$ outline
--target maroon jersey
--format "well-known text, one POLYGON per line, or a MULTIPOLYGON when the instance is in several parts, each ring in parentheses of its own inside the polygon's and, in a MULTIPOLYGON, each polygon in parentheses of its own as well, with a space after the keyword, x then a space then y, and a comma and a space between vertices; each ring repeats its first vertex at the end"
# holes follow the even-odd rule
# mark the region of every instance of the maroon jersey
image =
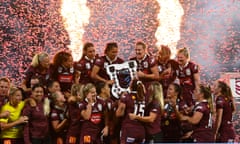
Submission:
POLYGON ((186 101, 189 106, 193 105, 193 97, 192 99, 193 90, 195 89, 195 85, 194 74, 198 73, 199 71, 198 65, 197 65, 192 62, 188 62, 184 67, 179 66, 176 71, 176 74, 179 79, 180 83, 180 84, 182 87, 182 95, 184 100, 186 101))
POLYGON ((165 64, 163 64, 158 62, 158 69, 160 76, 166 69, 170 68, 172 69, 171 74, 168 74, 170 75, 164 77, 163 75, 162 79, 159 81, 162 85, 163 91, 164 93, 164 97, 166 97, 168 86, 172 83, 173 83, 176 78, 176 70, 178 66, 178 63, 174 60, 170 60, 165 64))
POLYGON ((69 69, 65 68, 61 66, 59 66, 55 72, 51 74, 51 78, 54 80, 56 80, 60 83, 61 91, 65 92, 66 91, 70 91, 72 85, 74 81, 74 77, 75 69, 73 67, 69 69))
MULTIPOLYGON (((51 123, 53 121, 59 121, 61 123, 65 118, 66 120, 66 117, 67 107, 63 108, 57 107, 59 106, 54 105, 51 109, 50 118, 51 123)), ((53 141, 56 142, 57 142, 57 139, 61 139, 64 143, 65 141, 67 132, 67 128, 68 128, 66 125, 65 127, 61 129, 61 131, 56 132, 54 129, 52 134, 54 138, 53 141)))
MULTIPOLYGON (((155 58, 151 56, 147 55, 146 54, 142 60, 137 60, 137 58, 136 57, 129 59, 131 60, 135 60, 137 63, 137 70, 140 71, 141 71, 146 74, 150 74, 152 73, 151 68, 155 66, 157 66, 157 62, 155 58)), ((143 78, 139 79, 145 84, 145 83, 150 82, 153 80, 143 78)))
POLYGON ((79 106, 79 103, 72 102, 74 103, 69 103, 68 105, 68 109, 69 125, 67 134, 66 143, 67 144, 77 144, 78 142, 78 138, 80 134, 81 122, 80 117, 81 119, 81 110, 79 106))
POLYGON ((158 133, 161 132, 160 124, 161 122, 161 115, 160 117, 161 113, 160 105, 157 101, 153 101, 147 105, 145 112, 145 116, 149 116, 150 114, 150 112, 155 113, 157 116, 154 122, 150 123, 146 123, 145 126, 147 135, 153 135, 158 133))
POLYGON ((181 134, 181 131, 180 120, 178 120, 175 112, 173 107, 169 104, 167 102, 164 107, 164 111, 162 116, 161 119, 161 127, 163 134, 163 141, 166 142, 179 142, 181 134))
MULTIPOLYGON (((185 101, 182 99, 178 98, 177 101, 177 106, 179 111, 184 115, 189 116, 191 117, 193 114, 193 112, 192 111, 187 113, 184 112, 189 110, 186 109, 189 109, 190 110, 186 102, 187 101, 185 101)), ((181 121, 180 125, 181 127, 181 134, 184 135, 189 132, 193 130, 193 125, 190 123, 186 121, 181 121)))
POLYGON ((195 125, 194 126, 192 137, 193 137, 194 142, 202 142, 200 143, 209 142, 214 142, 214 139, 212 125, 212 118, 209 105, 206 99, 201 102, 196 102, 196 103, 193 109, 194 112, 199 112, 203 114, 201 119, 199 123, 195 125))
MULTIPOLYGON (((119 118, 116 117, 115 112, 116 114, 117 105, 117 101, 115 101, 110 98, 109 98, 105 100, 105 104, 107 112, 108 118, 109 134, 111 137, 112 138, 119 137, 120 127, 120 122, 119 118)), ((101 97, 98 98, 101 99, 101 97)))
POLYGON ((80 62, 75 63, 75 69, 81 72, 79 84, 80 83, 82 84, 93 83, 92 79, 91 78, 91 72, 94 65, 95 59, 90 59, 86 56, 85 56, 78 61, 80 62))
POLYGON ((130 94, 126 94, 121 97, 120 101, 126 105, 125 111, 122 123, 122 127, 121 131, 122 131, 121 139, 121 143, 134 143, 132 142, 138 143, 143 142, 145 139, 145 131, 144 124, 141 122, 137 120, 131 120, 129 117, 129 113, 132 113, 136 115, 144 116, 146 103, 145 101, 137 101, 136 98, 136 94, 134 93, 128 93, 130 94))
POLYGON ((218 96, 216 99, 216 109, 223 109, 222 119, 221 124, 219 130, 220 138, 220 142, 229 142, 235 138, 235 133, 232 122, 233 103, 233 101, 225 96, 218 96))
POLYGON ((43 106, 43 102, 39 102, 41 103, 37 103, 36 107, 32 107, 28 104, 26 104, 23 110, 22 115, 24 116, 28 116, 29 120, 28 119, 28 123, 25 124, 24 129, 24 143, 27 144, 31 144, 31 138, 42 139, 48 137, 49 133, 49 121, 48 116, 46 116, 44 115, 43 106))
POLYGON ((95 63, 94 65, 98 66, 100 69, 98 73, 99 76, 105 79, 110 80, 110 79, 106 71, 106 67, 109 65, 114 64, 120 64, 124 62, 121 58, 117 57, 114 61, 110 61, 108 57, 107 56, 103 56, 101 57, 96 59, 95 63))
POLYGON ((29 89, 31 87, 30 82, 31 78, 36 76, 40 81, 43 85, 47 85, 47 81, 49 80, 50 76, 50 70, 51 68, 48 69, 46 73, 42 73, 39 69, 40 68, 36 67, 30 66, 26 71, 24 76, 23 77, 24 80, 26 80, 26 85, 29 89))
MULTIPOLYGON (((84 120, 82 123, 80 135, 80 144, 86 143, 90 143, 99 144, 101 143, 101 132, 104 127, 104 111, 106 110, 105 106, 104 101, 100 100, 102 99, 97 98, 95 103, 92 105, 92 109, 91 116, 89 120, 84 120)), ((79 104, 79 106, 81 110, 86 109, 87 105, 89 104, 85 100, 79 104)))

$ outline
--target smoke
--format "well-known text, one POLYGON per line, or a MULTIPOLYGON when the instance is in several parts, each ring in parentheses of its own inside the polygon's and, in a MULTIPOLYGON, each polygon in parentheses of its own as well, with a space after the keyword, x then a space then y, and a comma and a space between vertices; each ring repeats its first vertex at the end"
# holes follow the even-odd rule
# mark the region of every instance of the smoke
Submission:
POLYGON ((216 1, 205 1, 199 0, 197 1, 188 1, 184 8, 188 10, 185 16, 182 28, 182 32, 181 42, 179 43, 179 47, 186 46, 190 48, 191 54, 191 59, 200 65, 202 70, 202 76, 207 79, 214 77, 218 77, 219 72, 227 71, 231 71, 235 68, 232 67, 239 67, 239 61, 237 57, 239 57, 239 42, 235 42, 237 37, 239 37, 239 26, 240 19, 239 15, 240 3, 239 1, 226 0, 216 1))

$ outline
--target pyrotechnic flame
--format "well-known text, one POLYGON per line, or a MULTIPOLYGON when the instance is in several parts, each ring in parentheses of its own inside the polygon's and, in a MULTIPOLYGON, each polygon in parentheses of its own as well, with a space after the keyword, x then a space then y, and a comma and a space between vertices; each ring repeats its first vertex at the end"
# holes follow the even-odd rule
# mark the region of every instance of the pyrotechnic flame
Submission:
POLYGON ((170 48, 172 52, 172 56, 173 58, 176 54, 176 49, 177 43, 180 39, 180 28, 182 17, 184 13, 184 11, 179 1, 180 0, 157 0, 160 6, 160 11, 158 15, 159 25, 155 34, 155 36, 157 40, 156 46, 159 48, 160 45, 168 45, 170 48))
POLYGON ((78 61, 82 55, 82 49, 83 45, 82 38, 85 31, 84 30, 84 26, 88 24, 89 23, 90 11, 86 4, 87 2, 87 0, 62 0, 61 11, 62 17, 63 15, 64 25, 68 33, 71 41, 69 47, 72 52, 73 58, 76 62, 77 59, 78 61))

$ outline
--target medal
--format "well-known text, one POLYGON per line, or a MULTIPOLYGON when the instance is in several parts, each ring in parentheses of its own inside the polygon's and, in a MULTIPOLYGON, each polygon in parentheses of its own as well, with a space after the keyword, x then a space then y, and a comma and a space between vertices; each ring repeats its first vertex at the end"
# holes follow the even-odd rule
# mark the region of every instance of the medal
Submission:
POLYGON ((169 125, 169 121, 167 119, 165 122, 166 127, 167 126, 169 125))

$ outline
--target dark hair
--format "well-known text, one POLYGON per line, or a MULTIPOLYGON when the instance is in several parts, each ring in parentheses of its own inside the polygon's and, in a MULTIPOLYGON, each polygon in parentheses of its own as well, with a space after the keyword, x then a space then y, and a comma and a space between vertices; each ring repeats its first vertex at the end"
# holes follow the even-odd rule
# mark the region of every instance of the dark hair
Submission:
POLYGON ((53 59, 53 66, 56 68, 60 66, 63 62, 67 61, 69 57, 72 57, 71 53, 65 51, 61 51, 57 53, 56 53, 53 59))
POLYGON ((233 96, 231 90, 231 89, 226 83, 222 81, 218 81, 218 86, 221 90, 221 94, 227 97, 232 98, 233 96))
POLYGON ((118 48, 118 46, 116 42, 110 42, 112 43, 107 43, 106 46, 104 53, 107 54, 107 52, 108 52, 114 48, 118 48))
POLYGON ((36 88, 40 87, 44 90, 43 91, 45 90, 44 86, 42 84, 38 83, 34 85, 33 84, 32 90, 33 92, 36 88))
POLYGON ((206 100, 207 98, 207 102, 208 101, 211 113, 213 113, 213 104, 212 99, 211 88, 208 86, 206 86, 202 84, 200 84, 199 89, 200 87, 200 91, 203 95, 206 100))
POLYGON ((7 82, 9 85, 11 83, 10 79, 6 77, 2 77, 1 79, 0 77, 0 81, 7 82))
POLYGON ((200 87, 200 92, 203 93, 205 99, 211 98, 211 91, 210 87, 206 86, 205 86, 202 84, 200 84, 199 89, 200 87))
POLYGON ((180 98, 181 98, 182 90, 181 86, 179 84, 175 83, 173 83, 169 84, 174 86, 175 93, 176 91, 177 93, 177 97, 180 98))
POLYGON ((98 95, 100 94, 102 89, 106 86, 106 83, 104 82, 100 82, 96 84, 96 91, 98 95))
POLYGON ((60 83, 58 81, 54 80, 49 80, 47 84, 47 88, 51 88, 55 82, 60 83))
POLYGON ((131 89, 132 91, 136 91, 137 93, 137 98, 135 98, 139 101, 140 101, 144 100, 145 96, 145 88, 142 82, 138 80, 133 80, 131 85, 131 89))
POLYGON ((82 57, 86 55, 86 52, 89 47, 94 47, 93 43, 88 42, 84 44, 83 49, 83 53, 82 57))
POLYGON ((229 100, 227 101, 231 101, 232 103, 232 108, 233 112, 236 111, 236 107, 234 103, 234 99, 232 94, 231 89, 227 84, 226 82, 218 80, 218 86, 221 90, 221 94, 229 100))
POLYGON ((146 47, 147 47, 145 43, 141 41, 140 41, 136 43, 136 47, 138 45, 140 45, 144 48, 142 49, 146 49, 146 47))

